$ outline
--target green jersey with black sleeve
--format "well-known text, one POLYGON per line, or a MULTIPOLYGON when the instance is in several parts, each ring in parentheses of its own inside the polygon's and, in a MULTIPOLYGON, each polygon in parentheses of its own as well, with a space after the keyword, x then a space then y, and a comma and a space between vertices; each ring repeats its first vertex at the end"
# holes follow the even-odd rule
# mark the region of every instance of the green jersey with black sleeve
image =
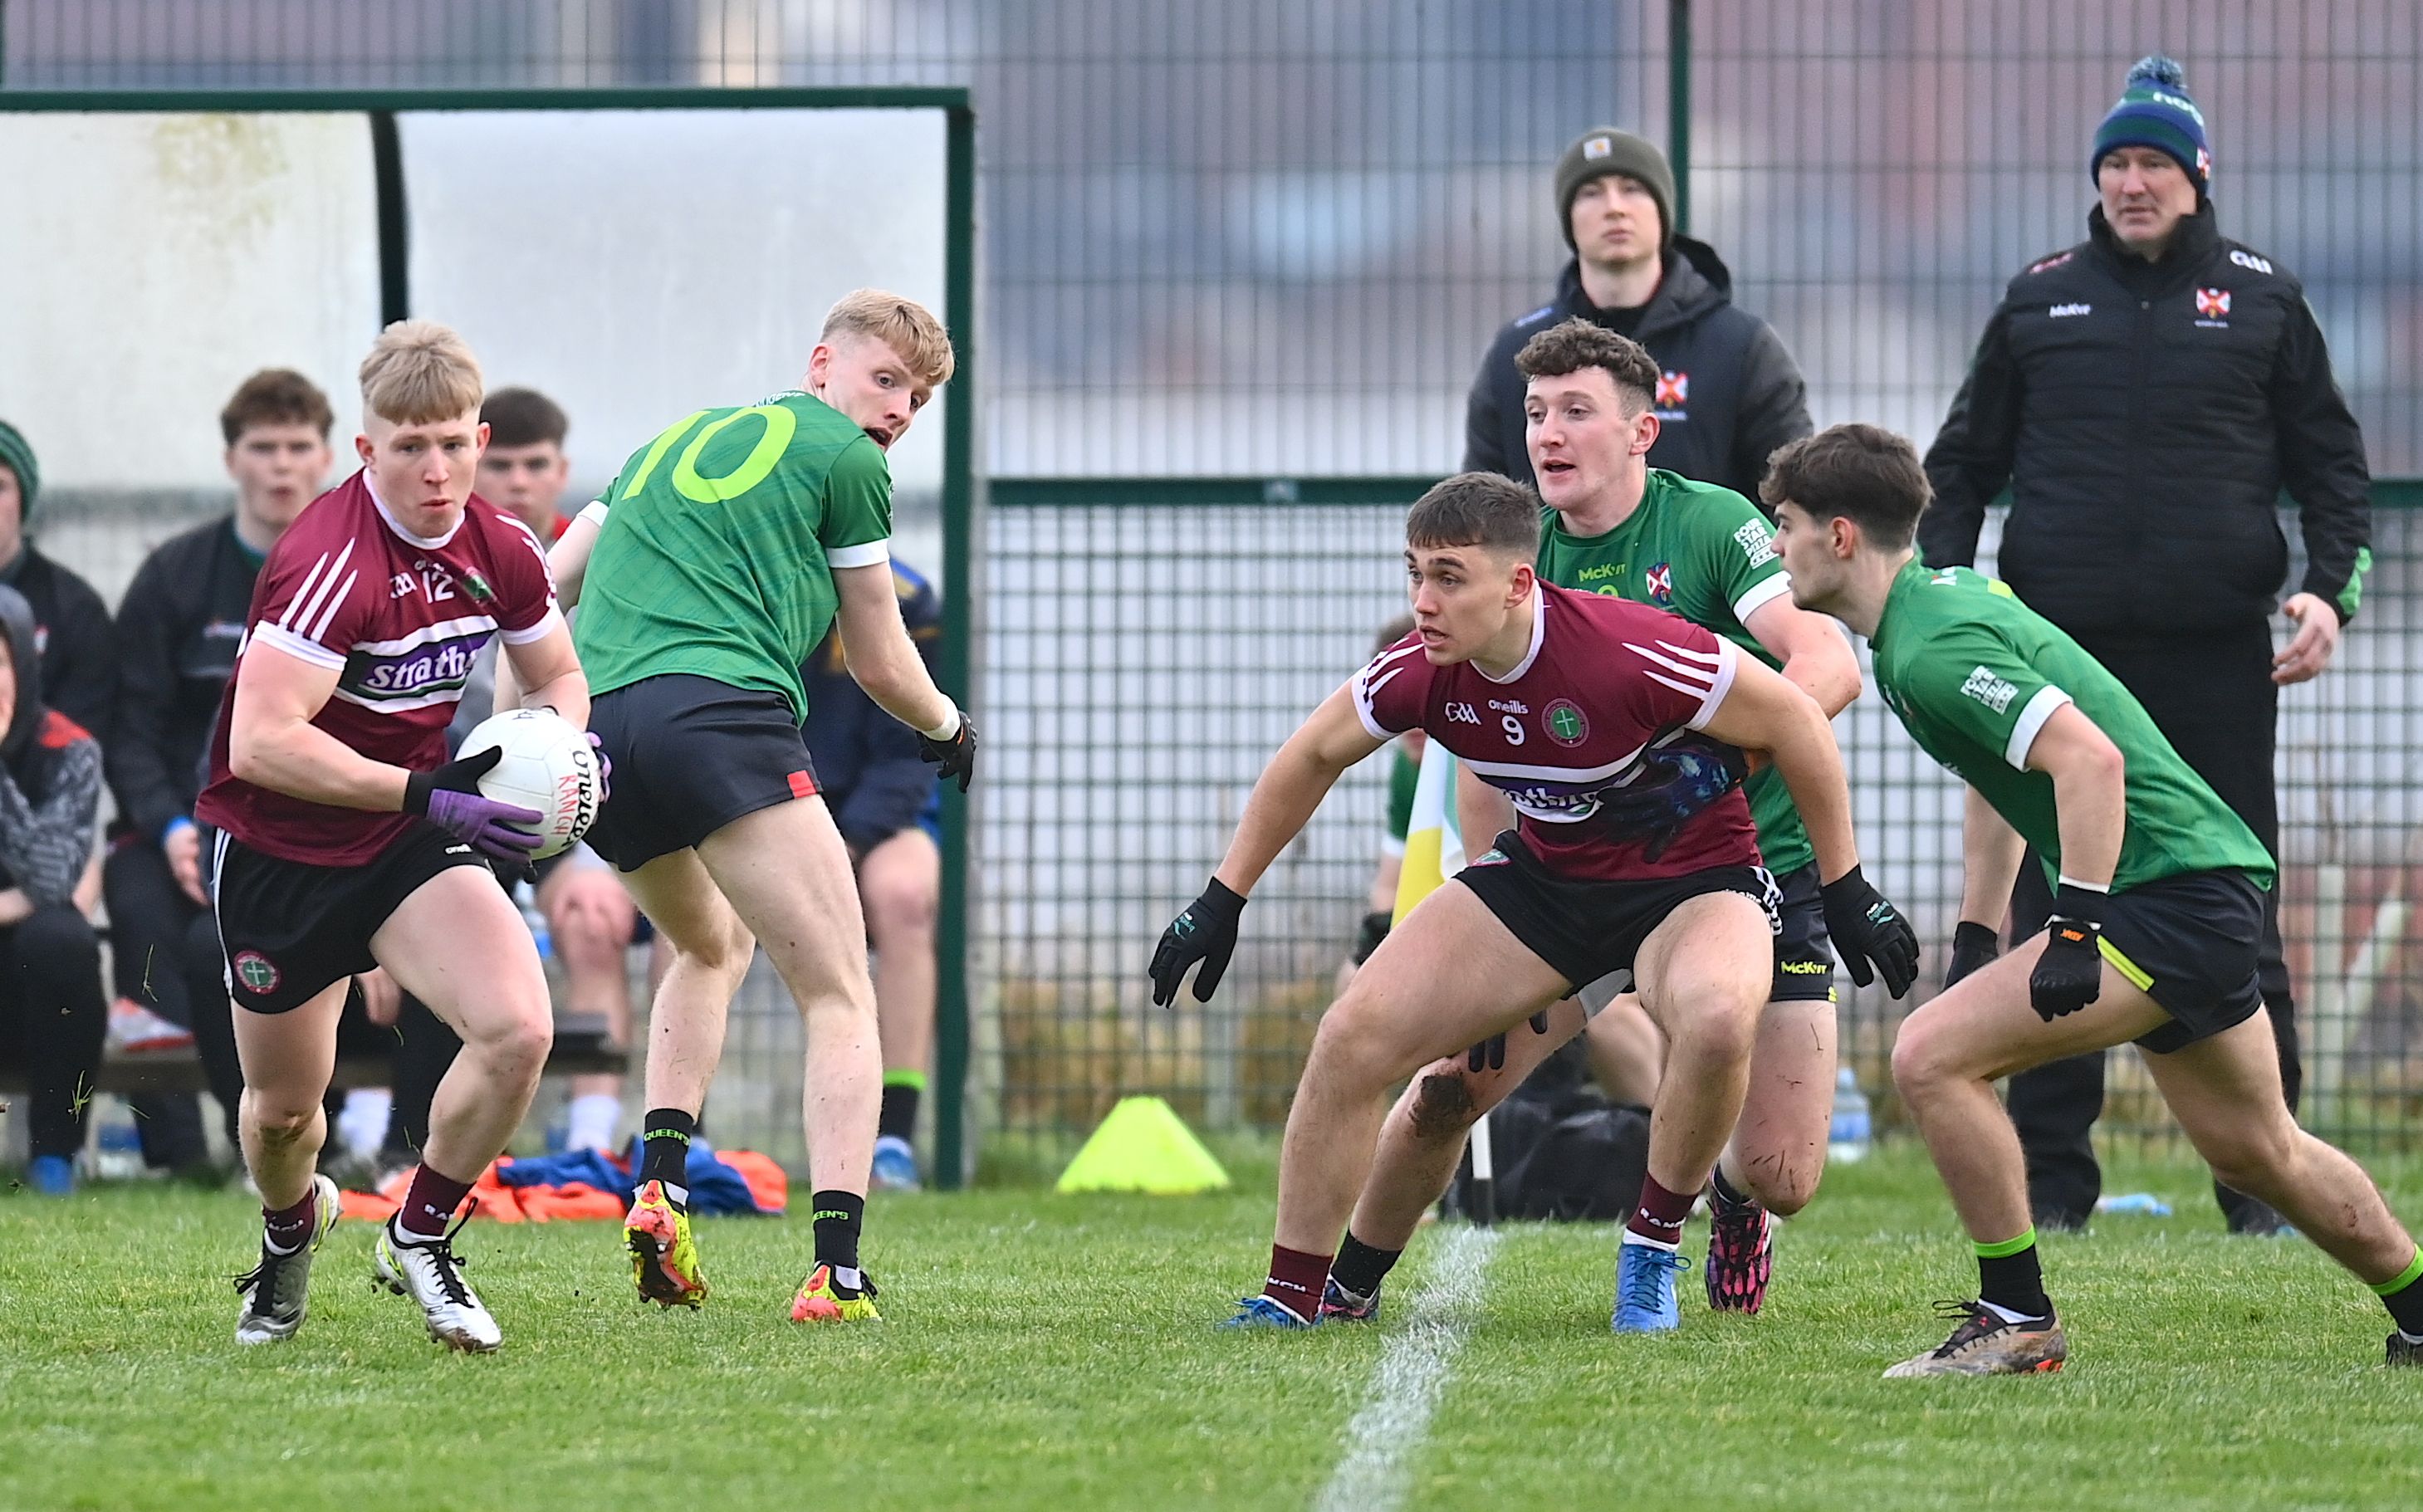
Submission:
MULTIPOLYGON (((1596 537, 1566 534, 1557 510, 1544 510, 1542 544, 1535 567, 1552 585, 1628 599, 1666 609, 1732 641, 1770 667, 1782 665, 1746 628, 1755 609, 1789 593, 1789 580, 1774 550, 1771 527, 1747 497, 1730 489, 1690 480, 1672 471, 1650 468, 1641 503, 1619 527, 1596 537)), ((1781 877, 1814 862, 1814 850, 1778 771, 1770 764, 1748 779, 1744 787, 1768 871, 1781 877)))
POLYGON ((2180 758, 2132 694, 2068 636, 2022 604, 2007 586, 1967 568, 1931 569, 1913 559, 1896 575, 1872 642, 1876 678, 1885 700, 1919 746, 1979 793, 2044 858, 2049 875, 2057 874, 2061 845, 2051 776, 2025 767, 2030 748, 2046 722, 2065 704, 2073 704, 2116 746, 2125 761, 2126 824, 2113 891, 2187 874, 2234 870, 2267 890, 2276 876, 2275 862, 2251 830, 2180 758))
POLYGON ((605 497, 582 512, 601 527, 585 576, 575 629, 575 642, 594 695, 665 674, 690 674, 784 697, 800 719, 808 712, 800 669, 824 638, 838 608, 832 571, 888 562, 892 481, 883 451, 857 424, 812 395, 792 390, 750 406, 700 410, 677 421, 631 456, 605 497))

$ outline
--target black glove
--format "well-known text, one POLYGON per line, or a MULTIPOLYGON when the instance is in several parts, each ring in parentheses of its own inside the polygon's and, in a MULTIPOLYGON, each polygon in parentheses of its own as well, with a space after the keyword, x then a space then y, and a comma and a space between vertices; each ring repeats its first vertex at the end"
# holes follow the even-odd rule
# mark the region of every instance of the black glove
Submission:
POLYGON ((2099 994, 2101 916, 2105 895, 2066 883, 2057 889, 2052 916, 2048 922, 2048 941, 2030 976, 2030 1003, 2037 1015, 2047 1022, 2089 1006, 2099 994))
MULTIPOLYGON (((1506 1035, 1500 1032, 1469 1048, 1466 1057, 1467 1069, 1476 1075, 1484 1070, 1498 1070, 1503 1068, 1506 1056, 1506 1035)), ((1548 1032, 1549 1015, 1545 1009, 1531 1016, 1528 1022, 1535 1034, 1544 1034, 1548 1032)))
POLYGON ((918 736, 920 760, 939 766, 938 776, 945 780, 957 778, 958 792, 967 793, 973 777, 978 738, 965 712, 960 711, 958 731, 949 740, 938 742, 920 732, 918 736))
POLYGON ((1149 965, 1155 1006, 1167 1006, 1174 1001, 1180 980, 1188 968, 1201 961, 1193 990, 1197 1002, 1208 1002, 1227 968, 1238 939, 1240 915, 1247 900, 1213 877, 1197 899, 1166 927, 1149 965))
POLYGON ((1956 926, 1951 954, 1943 981, 1943 988, 1947 990, 1971 973, 1998 957, 2000 951, 1998 931, 1987 925, 1964 920, 1956 926))
POLYGON ((1657 861, 1682 826, 1740 784, 1748 773, 1747 758, 1735 748, 1691 733, 1651 748, 1643 756, 1634 780, 1604 794, 1592 819, 1617 841, 1644 842, 1644 860, 1657 861))
POLYGON ((1904 998, 1915 981, 1920 948, 1914 930, 1903 915, 1867 882, 1856 864, 1849 872, 1820 889, 1823 909, 1830 942, 1856 984, 1866 986, 1880 973, 1892 998, 1904 998))
POLYGON ((1364 915, 1351 959, 1353 964, 1359 967, 1366 963, 1389 933, 1392 926, 1392 912, 1385 910, 1374 910, 1364 915))

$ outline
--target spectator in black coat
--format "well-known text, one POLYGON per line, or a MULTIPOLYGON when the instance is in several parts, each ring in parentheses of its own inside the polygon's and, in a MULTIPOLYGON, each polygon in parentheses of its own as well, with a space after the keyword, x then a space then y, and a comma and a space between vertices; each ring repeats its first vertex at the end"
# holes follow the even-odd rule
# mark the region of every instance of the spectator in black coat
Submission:
POLYGON ((43 705, 35 614, 24 597, 10 588, 0 588, 0 1054, 28 1072, 29 1186, 47 1195, 67 1195, 74 1186, 74 1158, 84 1143, 87 1108, 101 1061, 107 1018, 96 933, 74 896, 92 855, 102 776, 98 743, 72 719, 43 705))
MULTIPOLYGON (((920 759, 917 734, 881 711, 847 674, 837 627, 801 669, 810 712, 803 730, 818 785, 854 860, 871 949, 884 1075, 873 1177, 877 1187, 912 1190, 920 1180, 912 1142, 920 1100, 927 1079, 937 997, 936 935, 942 877, 939 787, 933 767, 920 759)), ((891 566, 905 624, 930 666, 941 633, 938 595, 922 575, 896 559, 891 566)))
POLYGON ((108 729, 114 704, 115 672, 110 615, 101 595, 83 578, 42 554, 26 538, 39 512, 40 477, 35 452, 20 432, 0 420, 0 582, 14 588, 26 598, 34 614, 36 649, 49 705, 99 739, 108 729))

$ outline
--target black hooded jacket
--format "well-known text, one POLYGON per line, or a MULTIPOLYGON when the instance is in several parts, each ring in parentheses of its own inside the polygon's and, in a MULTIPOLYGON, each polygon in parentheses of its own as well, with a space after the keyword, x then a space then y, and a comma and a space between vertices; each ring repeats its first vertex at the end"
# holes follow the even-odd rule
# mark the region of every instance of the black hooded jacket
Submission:
POLYGON ((2066 629, 2092 634, 2178 635, 2260 621, 2272 612, 2288 563, 2275 507, 2283 489, 2298 504, 2309 564, 2302 587, 2352 617, 2368 560, 2369 478, 2359 430, 2332 377, 2323 338, 2295 276, 2268 257, 2219 235, 2209 202, 2179 225, 2168 254, 2153 264, 2125 251, 2096 207, 2087 242, 2036 261, 2011 281, 1924 465, 1935 497, 1919 523, 1918 546, 1933 566, 1972 565, 1985 509, 2008 481, 2013 500, 1999 556, 1999 575, 2032 607, 2066 629))
POLYGON ((0 629, 15 676, 15 697, 5 733, 0 733, 0 886, 19 887, 38 907, 69 902, 92 853, 101 780, 100 750, 94 739, 71 718, 44 705, 35 612, 24 593, 0 586, 0 629))
MULTIPOLYGON (((1731 304, 1731 274, 1712 247, 1679 235, 1668 245, 1661 282, 1631 333, 1656 361, 1664 376, 1655 406, 1664 427, 1647 456, 1647 465, 1733 489, 1755 500, 1767 459, 1777 448, 1812 433, 1802 374, 1780 338, 1764 321, 1731 304)), ((1508 323, 1492 342, 1469 393, 1465 469, 1498 473, 1527 483, 1535 483, 1525 443, 1524 380, 1514 365, 1515 354, 1533 335, 1570 317, 1612 324, 1582 291, 1577 260, 1567 263, 1552 302, 1508 323)))

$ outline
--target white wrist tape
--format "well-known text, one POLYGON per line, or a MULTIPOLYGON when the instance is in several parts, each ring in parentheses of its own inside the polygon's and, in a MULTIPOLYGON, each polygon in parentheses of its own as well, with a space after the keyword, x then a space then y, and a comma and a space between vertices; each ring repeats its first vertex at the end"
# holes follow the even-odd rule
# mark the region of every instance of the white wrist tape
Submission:
POLYGON ((2084 881, 2063 874, 2058 876, 2058 886, 2077 889, 2099 894, 2107 894, 2111 891, 2110 883, 2098 883, 2084 881))
POLYGON ((948 717, 941 725, 919 732, 926 739, 938 743, 947 742, 955 737, 960 729, 961 717, 959 710, 954 705, 948 717))

